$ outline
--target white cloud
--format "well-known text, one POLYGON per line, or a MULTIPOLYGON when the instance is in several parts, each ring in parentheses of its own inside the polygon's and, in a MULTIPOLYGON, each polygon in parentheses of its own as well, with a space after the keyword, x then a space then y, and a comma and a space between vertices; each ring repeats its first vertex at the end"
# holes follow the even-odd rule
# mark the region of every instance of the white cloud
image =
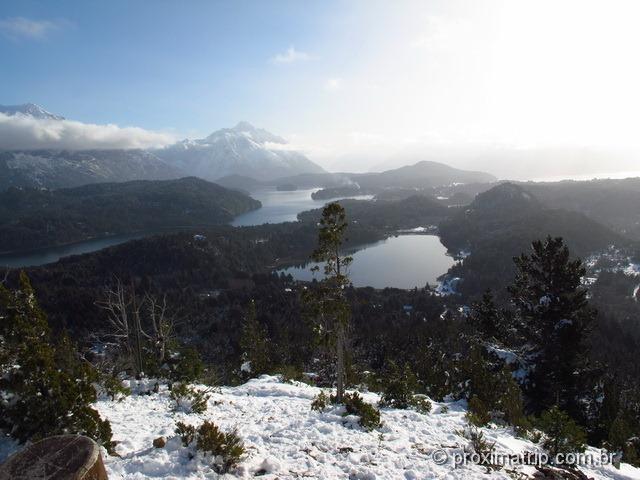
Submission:
POLYGON ((70 150, 93 149, 129 149, 159 147, 175 142, 174 137, 165 133, 151 131, 136 127, 122 127, 112 124, 103 125, 91 124, 68 120, 52 120, 38 119, 28 116, 19 114, 10 116, 0 113, 0 150, 66 149, 70 150))
POLYGON ((302 51, 296 50, 294 46, 290 46, 284 53, 277 54, 271 58, 271 63, 282 64, 288 64, 300 61, 306 61, 312 58, 308 53, 302 51))
POLYGON ((0 20, 0 31, 6 36, 12 39, 27 39, 38 40, 46 38, 49 34, 61 28, 66 22, 49 20, 34 20, 22 17, 13 17, 0 20))
POLYGON ((325 89, 329 91, 333 91, 341 89, 343 85, 343 80, 340 78, 329 78, 325 83, 325 89))

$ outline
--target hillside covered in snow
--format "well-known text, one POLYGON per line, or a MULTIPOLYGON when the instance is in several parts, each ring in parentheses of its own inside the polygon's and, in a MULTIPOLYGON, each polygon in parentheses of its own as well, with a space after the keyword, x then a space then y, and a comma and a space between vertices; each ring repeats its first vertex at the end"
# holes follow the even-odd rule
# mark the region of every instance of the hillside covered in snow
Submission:
MULTIPOLYGON (((212 468, 212 459, 183 445, 175 433, 176 421, 196 426, 209 419, 225 431, 236 429, 243 441, 246 451, 241 460, 224 478, 249 478, 260 476, 266 479, 441 479, 534 478, 535 467, 515 465, 491 468, 473 463, 471 455, 464 461, 465 455, 473 453, 469 439, 462 434, 468 427, 465 418, 465 402, 432 402, 431 413, 424 414, 411 410, 381 408, 382 427, 367 432, 359 425, 357 416, 344 416, 344 407, 330 407, 321 412, 311 410, 311 402, 321 389, 297 382, 283 383, 278 377, 266 375, 240 386, 217 388, 210 393, 207 410, 202 414, 178 412, 165 385, 156 393, 140 394, 153 388, 153 382, 131 383, 133 394, 115 401, 104 399, 98 401, 97 408, 102 416, 111 422, 118 456, 104 456, 110 479, 184 478, 199 479, 220 478, 212 468), (163 448, 154 448, 153 441, 162 435, 167 441, 163 448)), ((543 452, 540 446, 515 435, 512 428, 490 425, 482 429, 487 442, 494 445, 495 456, 543 452)), ((600 450, 589 447, 585 453, 594 462, 579 468, 591 479, 640 479, 640 470, 623 463, 619 468, 609 464, 600 464, 600 450)), ((6 441, 0 448, 0 454, 6 454, 17 447, 6 441)), ((364 393, 365 400, 373 403, 380 399, 375 393, 364 393)))

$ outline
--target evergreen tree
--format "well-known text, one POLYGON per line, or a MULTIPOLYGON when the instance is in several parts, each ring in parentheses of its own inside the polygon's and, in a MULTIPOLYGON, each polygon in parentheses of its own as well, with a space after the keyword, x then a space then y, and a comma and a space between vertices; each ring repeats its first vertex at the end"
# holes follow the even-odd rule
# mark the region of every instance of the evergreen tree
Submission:
POLYGON ((242 333, 240 343, 243 353, 243 360, 249 362, 250 368, 250 373, 254 376, 258 376, 265 373, 268 373, 270 365, 269 356, 269 343, 266 330, 260 323, 257 318, 255 303, 252 299, 247 309, 242 326, 242 333))
MULTIPOLYGON (((318 285, 307 294, 305 301, 315 319, 318 334, 335 347, 336 380, 337 388, 336 398, 337 402, 343 402, 344 397, 346 370, 346 354, 347 332, 351 314, 350 307, 345 295, 345 288, 351 284, 346 271, 352 260, 350 256, 343 256, 340 251, 345 238, 345 232, 348 225, 344 208, 338 202, 331 202, 324 207, 319 225, 318 238, 318 246, 311 256, 313 261, 324 264, 323 270, 324 278, 318 282, 318 285)), ((316 271, 320 268, 314 267, 316 271)))
POLYGON ((575 423, 567 413, 555 406, 542 414, 538 422, 539 429, 544 432, 545 436, 542 445, 548 452, 553 459, 556 455, 584 451, 586 446, 586 434, 582 428, 575 423))
POLYGON ((514 304, 521 321, 528 344, 533 345, 532 357, 536 359, 530 382, 532 399, 536 410, 542 410, 556 403, 564 410, 575 416, 580 416, 579 398, 581 394, 580 373, 586 366, 587 347, 585 340, 589 327, 595 316, 595 312, 588 304, 587 291, 580 282, 586 271, 580 260, 572 260, 562 238, 548 238, 544 241, 534 241, 530 255, 523 254, 514 259, 517 269, 515 282, 509 289, 514 304))
POLYGON ((64 334, 56 346, 52 344, 49 328, 45 314, 39 307, 33 290, 26 275, 21 272, 18 290, 9 290, 0 284, 0 393, 0 426, 21 442, 38 439, 57 434, 74 433, 86 435, 101 443, 108 449, 112 449, 110 422, 101 419, 97 411, 90 406, 96 399, 96 393, 92 383, 97 380, 97 374, 89 364, 79 359, 77 349, 64 334))
POLYGON ((492 292, 488 288, 483 295, 481 301, 477 302, 472 305, 471 317, 470 317, 473 327, 483 334, 483 338, 495 338, 499 340, 505 336, 503 331, 504 325, 500 310, 496 307, 492 292))

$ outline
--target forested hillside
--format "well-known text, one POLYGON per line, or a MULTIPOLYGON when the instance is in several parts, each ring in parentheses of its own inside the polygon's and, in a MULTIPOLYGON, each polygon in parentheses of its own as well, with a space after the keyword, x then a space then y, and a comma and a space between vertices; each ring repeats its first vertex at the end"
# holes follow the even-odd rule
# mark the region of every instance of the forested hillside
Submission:
POLYGON ((95 237, 148 230, 180 227, 213 225, 227 223, 240 214, 260 207, 260 203, 246 195, 193 177, 178 180, 91 184, 80 187, 56 190, 26 189, 11 188, 0 193, 0 252, 28 249, 69 243, 95 237))

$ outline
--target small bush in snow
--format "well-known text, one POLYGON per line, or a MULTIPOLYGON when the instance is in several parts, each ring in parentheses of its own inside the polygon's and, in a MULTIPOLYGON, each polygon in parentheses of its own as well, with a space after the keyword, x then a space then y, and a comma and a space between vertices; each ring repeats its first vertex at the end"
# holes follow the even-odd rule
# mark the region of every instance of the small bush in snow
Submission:
POLYGON ((386 384, 380 402, 380 406, 402 409, 414 408, 421 413, 427 413, 431 411, 431 404, 426 398, 414 395, 414 392, 417 386, 417 379, 407 364, 403 370, 400 370, 395 363, 391 363, 385 382, 386 384))
POLYGON ((330 400, 329 396, 327 396, 325 392, 322 391, 314 398, 311 405, 311 409, 315 411, 322 411, 328 407, 330 400))
POLYGON ((244 444, 236 431, 226 432, 221 431, 213 422, 206 421, 197 428, 181 422, 177 422, 175 432, 181 439, 182 443, 185 447, 189 447, 195 443, 195 449, 206 454, 212 454, 214 463, 213 466, 217 473, 226 473, 238 464, 242 456, 245 452, 244 444))
POLYGON ((183 446, 187 447, 195 440, 196 430, 194 426, 181 422, 177 422, 175 432, 181 439, 183 446))
POLYGON ((449 408, 448 405, 444 405, 440 407, 439 413, 443 414, 447 414, 449 412, 449 408))
POLYGON ((368 431, 381 426, 380 411, 372 405, 364 401, 362 397, 356 392, 351 394, 347 393, 344 396, 344 403, 347 414, 356 415, 360 417, 359 422, 360 425, 368 431))
MULTIPOLYGON (((468 440, 470 441, 468 446, 471 452, 479 455, 472 457, 473 458, 488 459, 495 446, 495 442, 490 442, 484 438, 484 432, 475 426, 469 424, 460 434, 468 440)), ((491 466, 487 462, 487 460, 482 460, 478 463, 482 465, 491 466)))
POLYGON ((555 406, 550 409, 542 413, 538 422, 538 426, 544 433, 542 446, 546 449, 551 457, 554 457, 560 453, 564 454, 575 452, 584 452, 586 445, 586 432, 566 413, 555 406))
POLYGON ((491 418, 489 410, 483 401, 478 398, 477 396, 473 396, 468 403, 468 410, 465 416, 468 422, 476 426, 480 427, 486 425, 490 422, 491 418))
POLYGON ((212 454, 214 458, 214 466, 218 473, 225 473, 238 464, 242 455, 246 452, 242 440, 235 430, 228 432, 223 432, 212 422, 206 421, 198 428, 197 435, 197 450, 212 454))
POLYGON ((172 400, 176 403, 175 409, 187 413, 204 413, 207 409, 207 403, 210 397, 208 394, 210 390, 198 390, 183 383, 173 385, 170 396, 172 400))
POLYGON ((118 400, 122 400, 122 398, 131 395, 131 389, 124 386, 122 382, 117 376, 109 374, 102 374, 101 377, 101 381, 100 385, 102 392, 107 396, 113 401, 118 400))

